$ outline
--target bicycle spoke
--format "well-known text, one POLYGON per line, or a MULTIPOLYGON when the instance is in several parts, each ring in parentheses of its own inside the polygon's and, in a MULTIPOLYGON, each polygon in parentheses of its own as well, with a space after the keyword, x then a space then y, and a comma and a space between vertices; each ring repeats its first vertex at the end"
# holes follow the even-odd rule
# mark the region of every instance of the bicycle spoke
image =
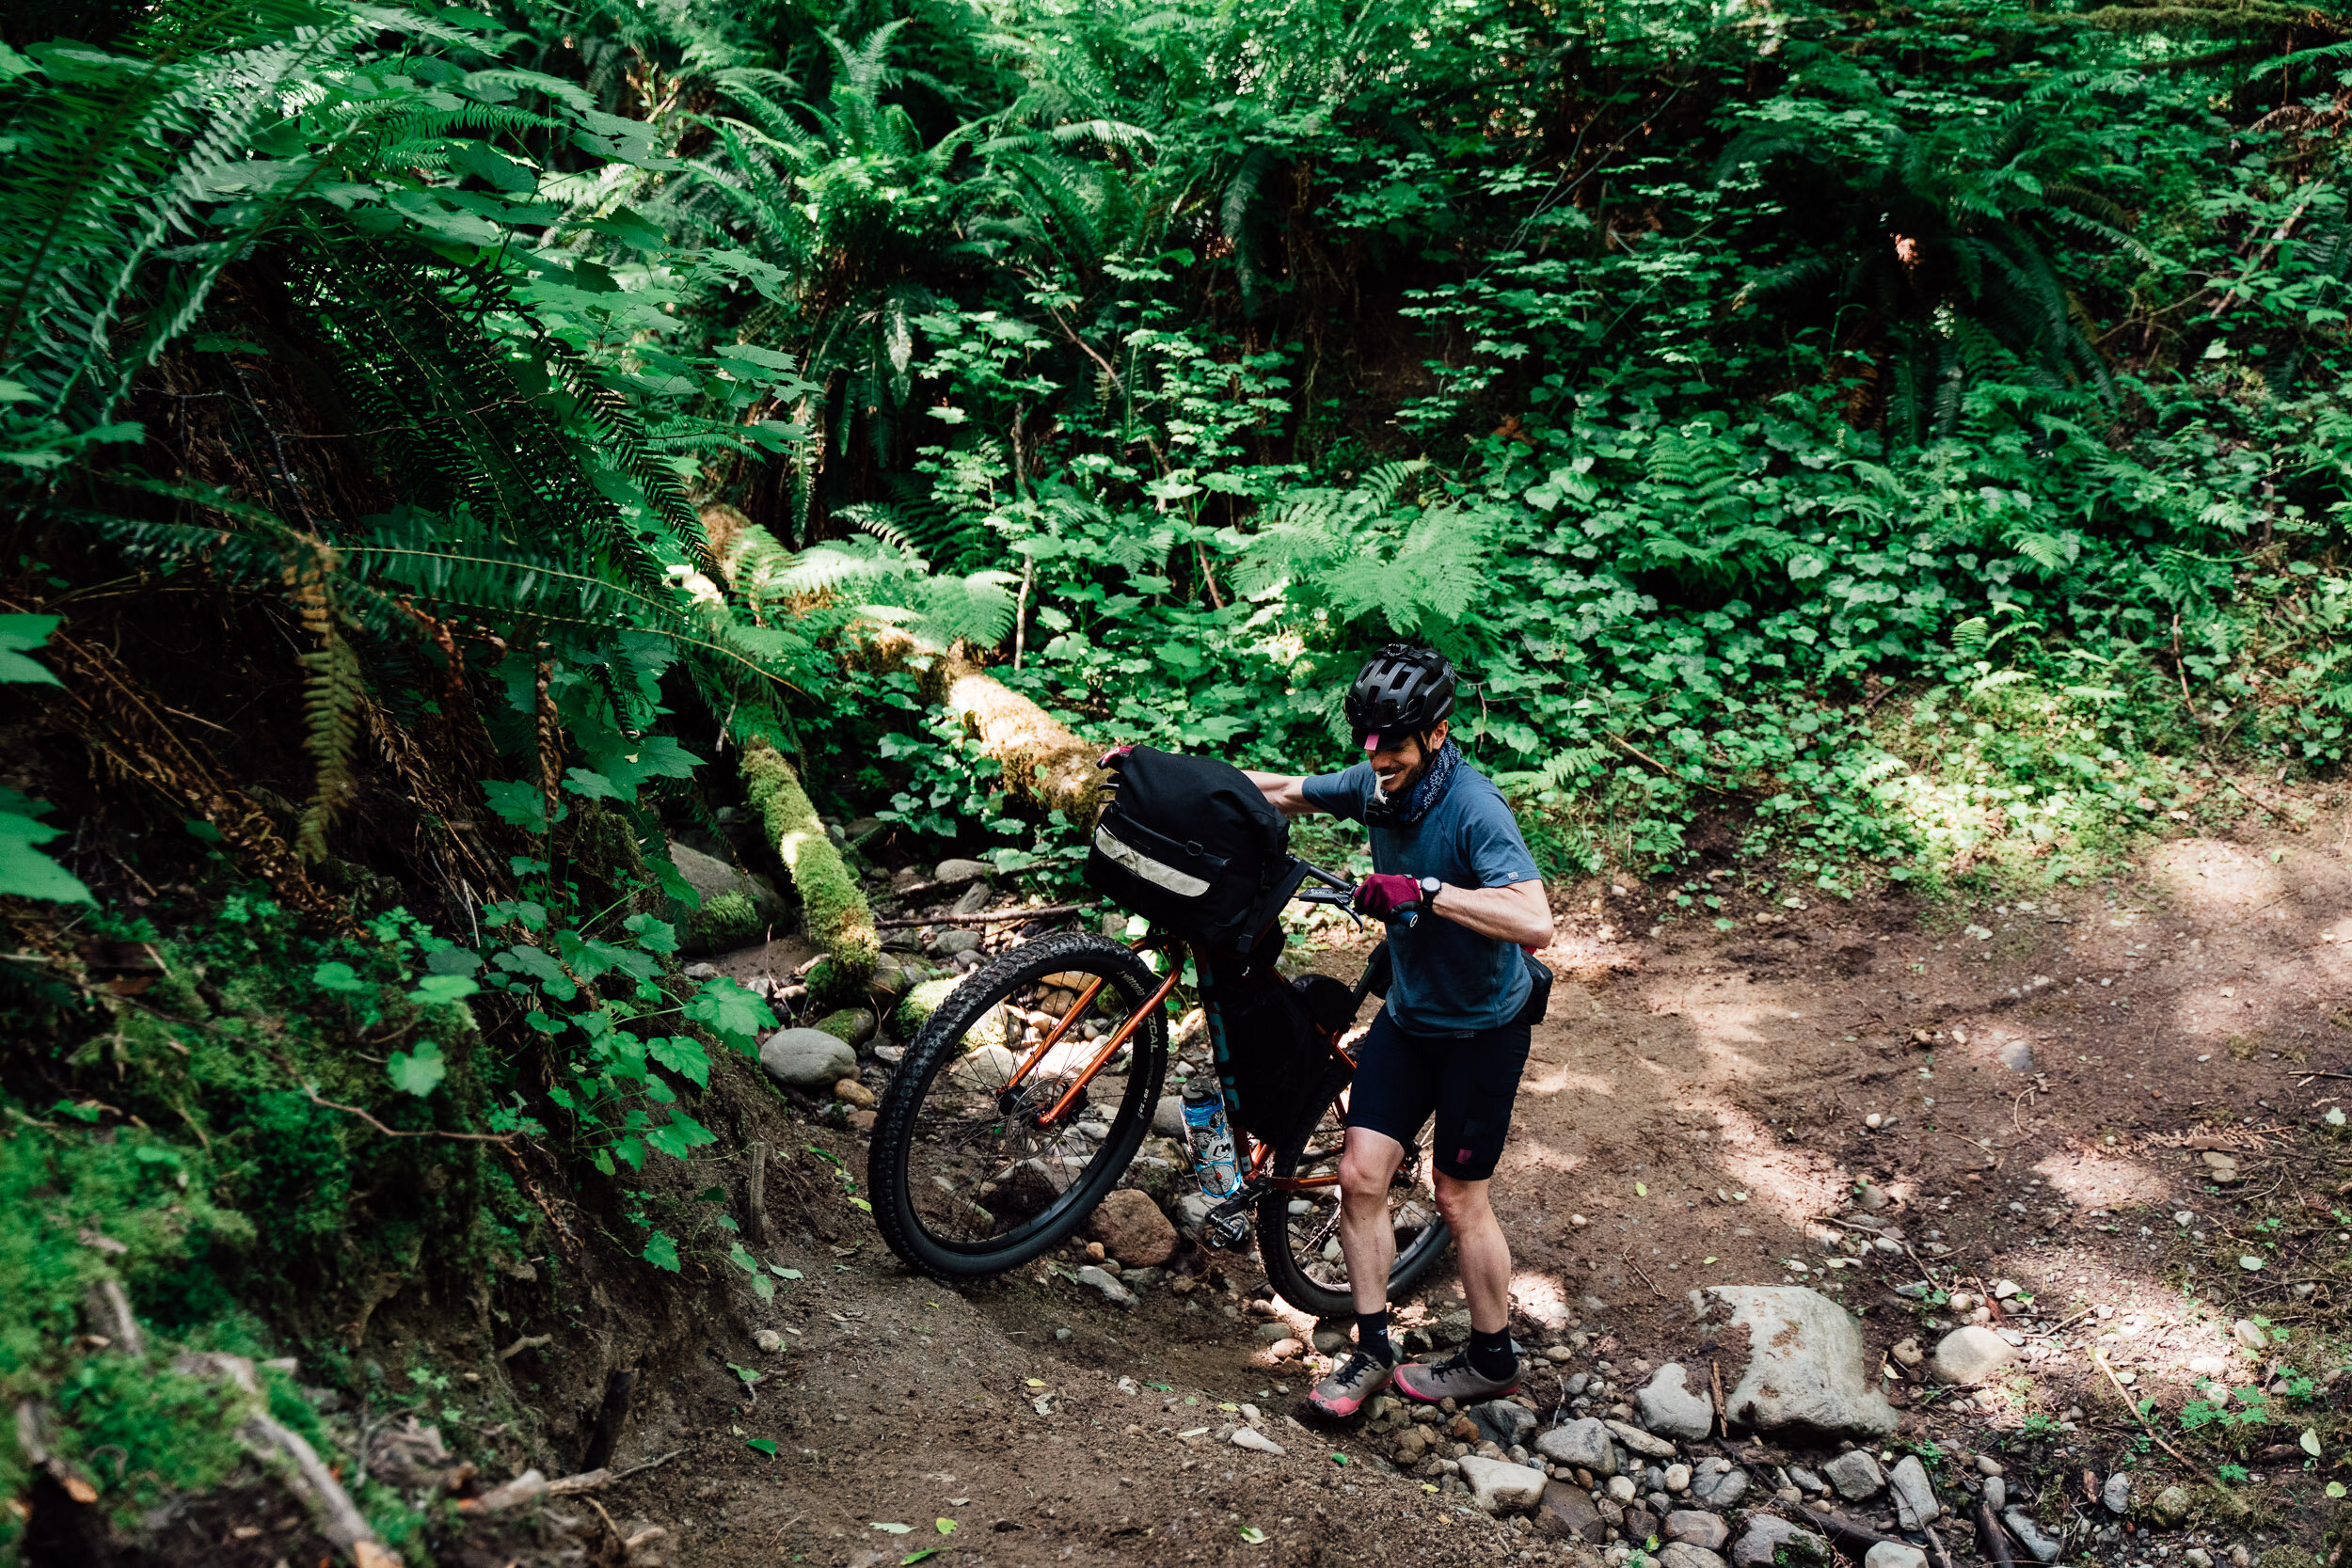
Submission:
POLYGON ((916 1222, 940 1243, 973 1246, 1018 1229, 1050 1208, 1086 1174, 1108 1110, 1126 1096, 1130 1052, 1125 1049, 1090 1081, 1068 1115, 1052 1128, 1040 1129, 1034 1119, 1056 1104, 1102 1051, 1103 1037, 1122 1022, 1140 998, 1124 996, 1116 985, 1104 985, 1087 1008, 1070 1017, 1078 996, 1096 976, 1066 972, 1021 988, 988 1009, 959 1044, 962 1049, 936 1077, 917 1112, 909 1159, 909 1193, 916 1222), (1058 1028, 1060 1037, 1038 1053, 1058 1028))

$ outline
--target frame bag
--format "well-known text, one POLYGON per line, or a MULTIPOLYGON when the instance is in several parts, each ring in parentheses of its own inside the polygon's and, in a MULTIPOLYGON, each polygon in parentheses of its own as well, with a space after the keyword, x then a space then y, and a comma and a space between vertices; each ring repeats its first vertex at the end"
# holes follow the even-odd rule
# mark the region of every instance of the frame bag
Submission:
POLYGON ((1104 787, 1108 801, 1098 814, 1084 874, 1087 885, 1114 903, 1163 928, 1222 954, 1247 953, 1268 930, 1305 872, 1287 853, 1288 822, 1238 768, 1221 760, 1171 753, 1139 746, 1108 760, 1115 778, 1104 787))

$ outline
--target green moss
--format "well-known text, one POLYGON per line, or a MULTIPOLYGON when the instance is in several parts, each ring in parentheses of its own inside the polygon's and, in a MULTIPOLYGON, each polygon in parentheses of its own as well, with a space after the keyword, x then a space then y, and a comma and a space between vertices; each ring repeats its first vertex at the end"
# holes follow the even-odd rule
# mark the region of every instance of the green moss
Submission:
POLYGON ((861 993, 880 957, 880 942, 870 909, 786 758, 767 743, 755 741, 744 748, 742 768, 751 801, 761 813, 766 832, 790 875, 802 900, 805 931, 831 961, 820 974, 811 974, 812 991, 827 1000, 851 1000, 861 993))
POLYGON ((875 1014, 857 1008, 846 1008, 830 1013, 816 1021, 812 1027, 829 1034, 853 1046, 861 1045, 874 1035, 877 1023, 875 1014))
POLYGON ((754 902, 742 893, 730 891, 708 899, 687 917, 687 938, 689 945, 698 950, 714 951, 744 946, 758 939, 764 927, 754 902))

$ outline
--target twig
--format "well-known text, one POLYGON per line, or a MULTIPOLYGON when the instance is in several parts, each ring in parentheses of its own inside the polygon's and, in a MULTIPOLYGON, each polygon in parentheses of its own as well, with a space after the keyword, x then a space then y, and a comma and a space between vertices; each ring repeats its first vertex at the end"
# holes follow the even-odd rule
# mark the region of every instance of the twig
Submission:
POLYGON ((2139 1426, 2153 1441, 2177 1461, 2208 1481, 2212 1479, 2201 1466, 2190 1460, 2167 1441, 2146 1418, 2106 1360, 2104 1349, 2095 1345, 2091 1349, 2091 1358, 2114 1387, 2139 1426))
POLYGON ((1938 1290, 1946 1290, 1942 1282, 1936 1278, 1931 1269, 1911 1247, 1907 1241, 1901 1243, 1906 1256, 1919 1268, 1931 1286, 1938 1290))
POLYGON ((1922 1522, 1920 1532, 1925 1538, 1931 1558, 1936 1568, 1955 1568, 1952 1560, 1931 1526, 1922 1522))
POLYGON ((551 1335, 543 1334, 535 1336, 525 1336, 518 1338, 516 1341, 498 1353, 498 1358, 501 1363, 510 1360, 526 1350, 547 1345, 551 1342, 551 1335))
POLYGON ((516 1133, 489 1134, 444 1132, 437 1130, 405 1131, 392 1129, 363 1109, 326 1100, 318 1095, 312 1085, 305 1084, 302 1089, 312 1103, 359 1117, 384 1135, 398 1138, 426 1137, 460 1141, 475 1141, 509 1146, 516 1133))
POLYGON ((1086 911, 1094 905, 1068 905, 961 914, 948 914, 919 918, 881 919, 874 923, 879 929, 904 929, 924 927, 1001 923, 1010 921, 1055 918, 1086 911))
MULTIPOLYGON (((1946 1135, 1966 1144, 1981 1155, 1990 1156, 1997 1150, 1998 1146, 1970 1138, 1963 1134, 1938 1127, 1931 1127, 1926 1130, 1946 1135)), ((1987 1168, 1997 1166, 1998 1161, 1993 1159, 1987 1168)))
POLYGON ((1727 1405, 1723 1387, 1723 1377, 1720 1362, 1709 1360, 1709 1373, 1718 1434, 1727 1439, 1729 1435, 1727 1405))
POLYGON ((1631 1258, 1629 1252, 1623 1252, 1620 1259, 1630 1267, 1657 1295, 1663 1299, 1671 1300, 1664 1291, 1658 1287, 1653 1279, 1631 1258))
POLYGON ((1988 1502, 1979 1499, 1975 1510, 1974 1518, 1980 1543, 1988 1556, 2001 1568, 2017 1568, 2016 1559, 2010 1549, 2007 1534, 1988 1502))
POLYGON ((1636 759, 1658 770, 1661 774, 1728 798, 1736 798, 1737 792, 1699 780, 1692 780, 1674 770, 1616 735, 1606 733, 1604 737, 1636 759))
POLYGON ((2056 1335, 2074 1323, 2090 1314, 2095 1308, 2085 1308, 2056 1324, 2045 1329, 2033 1331, 2026 1336, 2030 1338, 2048 1338, 2056 1335))
POLYGON ((659 1466, 687 1451, 681 1449, 673 1450, 647 1461, 612 1472, 611 1480, 615 1482, 659 1466))
POLYGON ((754 1140, 748 1145, 749 1162, 746 1196, 747 1216, 755 1243, 763 1246, 773 1245, 775 1232, 765 1204, 765 1184, 771 1147, 765 1140, 754 1140))

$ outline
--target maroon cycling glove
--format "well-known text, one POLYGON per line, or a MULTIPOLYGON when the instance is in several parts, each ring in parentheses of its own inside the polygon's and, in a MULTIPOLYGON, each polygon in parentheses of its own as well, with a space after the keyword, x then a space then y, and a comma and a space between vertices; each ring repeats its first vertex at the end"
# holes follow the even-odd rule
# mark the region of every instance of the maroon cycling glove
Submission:
POLYGON ((1358 911, 1375 919, 1389 920, 1406 909, 1417 906, 1421 900, 1420 886, 1414 878, 1395 874, 1375 874, 1364 879, 1356 892, 1354 902, 1358 911))

